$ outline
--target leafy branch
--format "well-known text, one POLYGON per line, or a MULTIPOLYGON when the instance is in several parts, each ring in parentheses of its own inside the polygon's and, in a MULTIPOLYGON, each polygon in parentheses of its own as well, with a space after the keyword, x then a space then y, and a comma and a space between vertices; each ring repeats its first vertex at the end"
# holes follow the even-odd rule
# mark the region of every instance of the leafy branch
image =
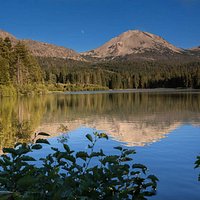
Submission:
POLYGON ((54 151, 45 157, 39 159, 42 163, 42 167, 37 167, 35 158, 29 155, 32 151, 42 150, 43 145, 51 145, 44 137, 48 137, 47 133, 39 132, 33 139, 33 144, 18 143, 12 148, 4 148, 3 150, 4 154, 0 156, 0 198, 9 199, 70 199, 123 199, 147 199, 147 197, 155 195, 158 180, 156 176, 152 175, 147 175, 147 167, 141 164, 133 163, 133 159, 132 157, 136 152, 130 149, 126 149, 120 146, 114 148, 117 152, 116 155, 105 155, 102 149, 98 150, 95 150, 96 141, 103 139, 108 139, 107 135, 103 133, 94 133, 93 135, 87 134, 86 137, 89 143, 86 151, 74 152, 67 143, 62 143, 63 149, 59 150, 58 148, 52 147, 50 148, 54 151), (94 166, 90 163, 98 163, 94 166), (42 136, 43 138, 36 139, 42 136))

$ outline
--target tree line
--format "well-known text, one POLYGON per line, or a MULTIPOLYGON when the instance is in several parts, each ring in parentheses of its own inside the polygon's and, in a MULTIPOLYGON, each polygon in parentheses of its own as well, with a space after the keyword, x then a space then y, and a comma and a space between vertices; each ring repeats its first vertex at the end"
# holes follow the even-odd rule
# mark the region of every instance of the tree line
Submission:
POLYGON ((0 39, 0 85, 7 86, 13 86, 15 87, 27 84, 36 83, 41 83, 43 79, 42 75, 42 71, 37 61, 29 52, 25 46, 22 42, 19 42, 14 45, 12 43, 10 39, 5 37, 4 41, 1 37, 0 39))
POLYGON ((44 71, 44 80, 49 83, 77 84, 94 84, 104 86, 113 89, 152 88, 176 88, 180 87, 185 88, 200 88, 200 62, 196 61, 183 63, 163 62, 153 62, 148 61, 142 62, 121 61, 99 62, 95 63, 75 61, 62 59, 52 58, 37 58, 44 71))
MULTIPOLYGON (((72 85, 85 86, 81 89, 88 85, 90 86, 86 88, 92 88, 91 85, 99 86, 99 88, 119 89, 146 88, 176 88, 180 87, 185 88, 200 88, 200 62, 198 61, 179 62, 165 61, 161 62, 149 61, 126 61, 122 60, 106 61, 101 62, 99 61, 78 61, 61 58, 45 58, 32 56, 24 44, 20 41, 14 45, 9 38, 1 39, 0 37, 0 94, 1 92, 1 88, 5 86, 11 86, 15 88, 22 88, 22 90, 32 90, 32 87, 24 87, 27 85, 34 85, 37 87, 42 84, 50 85, 55 84, 72 85)), ((92 89, 98 88, 97 86, 92 89)))

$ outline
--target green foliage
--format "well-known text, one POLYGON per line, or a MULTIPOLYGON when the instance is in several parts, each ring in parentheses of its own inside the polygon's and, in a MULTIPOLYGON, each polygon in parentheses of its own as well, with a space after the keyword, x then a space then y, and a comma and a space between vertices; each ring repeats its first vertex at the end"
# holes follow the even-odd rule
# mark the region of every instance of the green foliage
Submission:
POLYGON ((48 91, 63 91, 61 92, 70 91, 93 91, 104 90, 108 90, 108 88, 103 86, 91 84, 66 84, 60 83, 56 83, 54 84, 46 84, 46 87, 48 91))
POLYGON ((169 61, 162 61, 158 62, 150 61, 125 61, 121 60, 117 61, 99 62, 81 62, 63 59, 49 58, 39 58, 38 60, 44 72, 44 80, 49 83, 78 84, 95 84, 101 86, 108 87, 109 89, 148 88, 175 88, 179 87, 186 88, 200 88, 200 63, 197 61, 188 61, 180 62, 177 60, 173 62, 169 61))
POLYGON ((17 85, 21 85, 33 83, 40 83, 42 80, 42 72, 39 66, 34 58, 28 51, 26 47, 23 43, 19 42, 13 47, 13 54, 12 52, 13 60, 13 61, 10 66, 11 68, 12 76, 12 80, 13 84, 17 85))
MULTIPOLYGON (((200 168, 200 156, 197 156, 197 160, 195 162, 195 168, 200 168)), ((200 173, 198 179, 200 182, 200 173)))
POLYGON ((0 85, 9 85, 10 83, 10 77, 9 68, 9 64, 6 59, 5 59, 0 56, 0 85))
POLYGON ((11 85, 0 85, 0 97, 1 97, 16 96, 17 92, 15 88, 11 85))
POLYGON ((18 93, 22 95, 32 95, 36 94, 40 95, 42 94, 46 94, 48 93, 48 89, 44 84, 34 83, 33 83, 31 84, 20 85, 16 88, 18 89, 18 93))
MULTIPOLYGON (((133 164, 132 155, 135 154, 135 150, 126 149, 119 147, 115 148, 117 152, 116 155, 112 155, 106 156, 102 149, 96 150, 95 145, 98 140, 103 138, 108 139, 107 135, 103 133, 94 133, 93 137, 88 134, 86 136, 89 142, 87 151, 74 152, 66 143, 62 144, 63 146, 62 150, 52 147, 52 153, 44 158, 39 158, 42 165, 40 168, 35 165, 35 158, 31 157, 31 152, 41 149, 43 145, 49 145, 49 142, 45 139, 40 139, 34 138, 35 143, 31 144, 20 143, 16 144, 14 148, 4 148, 3 150, 4 154, 0 156, 0 197, 6 199, 57 199, 89 199, 136 199, 134 200, 145 199, 150 196, 155 195, 157 183, 158 179, 153 175, 146 175, 147 171, 147 167, 141 164, 133 164), (90 163, 95 160, 96 165, 90 163)), ((36 138, 38 135, 46 137, 49 134, 43 133, 35 134, 36 138)))
MULTIPOLYGON (((14 86, 14 88, 18 89, 18 92, 27 93, 27 88, 30 89, 29 92, 33 92, 35 90, 31 90, 30 85, 34 84, 38 84, 43 82, 42 71, 35 58, 30 54, 25 46, 22 42, 18 42, 17 44, 13 46, 9 38, 5 38, 4 40, 0 38, 0 86, 2 86, 7 86, 3 88, 1 87, 0 90, 0 96, 13 96, 13 92, 6 91, 14 86)), ((36 86, 31 86, 34 87, 36 86)))

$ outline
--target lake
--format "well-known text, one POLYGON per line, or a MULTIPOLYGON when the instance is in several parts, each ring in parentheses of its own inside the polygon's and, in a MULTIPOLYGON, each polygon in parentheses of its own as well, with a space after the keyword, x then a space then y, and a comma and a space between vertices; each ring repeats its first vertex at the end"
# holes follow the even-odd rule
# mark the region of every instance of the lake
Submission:
MULTIPOLYGON (((0 148, 11 146, 18 141, 23 141, 30 142, 34 131, 44 131, 51 134, 50 142, 55 146, 59 146, 58 138, 67 137, 71 146, 76 150, 85 149, 86 145, 85 134, 93 132, 97 130, 105 132, 110 136, 110 140, 98 143, 98 146, 104 149, 106 153, 114 153, 112 147, 121 145, 136 149, 137 153, 134 157, 135 161, 147 165, 150 173, 154 174, 159 178, 157 195, 149 199, 162 200, 175 200, 179 199, 184 200, 200 200, 198 176, 200 170, 194 169, 194 164, 196 157, 200 152, 200 91, 194 90, 183 91, 181 90, 155 90, 133 91, 128 91, 82 92, 67 94, 60 93, 34 97, 8 98, 4 98, 0 99, 0 148), (67 126, 68 133, 64 135, 62 128, 67 126)), ((49 151, 43 151, 40 155, 44 155, 49 151)))

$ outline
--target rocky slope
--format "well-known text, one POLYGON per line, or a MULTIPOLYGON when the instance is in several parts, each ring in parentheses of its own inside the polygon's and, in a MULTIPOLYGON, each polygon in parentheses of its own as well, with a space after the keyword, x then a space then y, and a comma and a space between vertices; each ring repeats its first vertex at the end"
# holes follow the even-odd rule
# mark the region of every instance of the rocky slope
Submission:
POLYGON ((200 58, 200 46, 196 47, 195 47, 188 50, 191 55, 195 56, 200 58))
POLYGON ((75 60, 84 60, 81 55, 78 54, 78 53, 71 49, 50 44, 42 42, 40 42, 32 40, 25 39, 21 40, 18 39, 9 33, 8 33, 4 31, 0 30, 0 38, 6 39, 4 38, 9 37, 13 44, 15 44, 19 41, 23 42, 28 48, 31 53, 35 56, 44 57, 48 57, 65 58, 75 60))
POLYGON ((29 49, 32 53, 34 55, 40 57, 49 57, 62 58, 66 58, 74 60, 84 60, 78 53, 71 49, 54 45, 42 42, 40 42, 32 40, 22 40, 24 43, 29 49))
POLYGON ((1 30, 0 31, 0 38, 5 39, 7 37, 9 37, 12 42, 15 43, 17 42, 17 38, 11 34, 5 31, 1 30))
POLYGON ((114 59, 118 58, 129 59, 155 60, 167 59, 178 58, 176 59, 184 58, 193 56, 189 53, 190 52, 180 48, 178 48, 168 42, 161 37, 150 33, 137 30, 131 30, 126 32, 125 32, 118 36, 112 39, 100 47, 90 51, 82 53, 83 56, 101 59, 114 59))

